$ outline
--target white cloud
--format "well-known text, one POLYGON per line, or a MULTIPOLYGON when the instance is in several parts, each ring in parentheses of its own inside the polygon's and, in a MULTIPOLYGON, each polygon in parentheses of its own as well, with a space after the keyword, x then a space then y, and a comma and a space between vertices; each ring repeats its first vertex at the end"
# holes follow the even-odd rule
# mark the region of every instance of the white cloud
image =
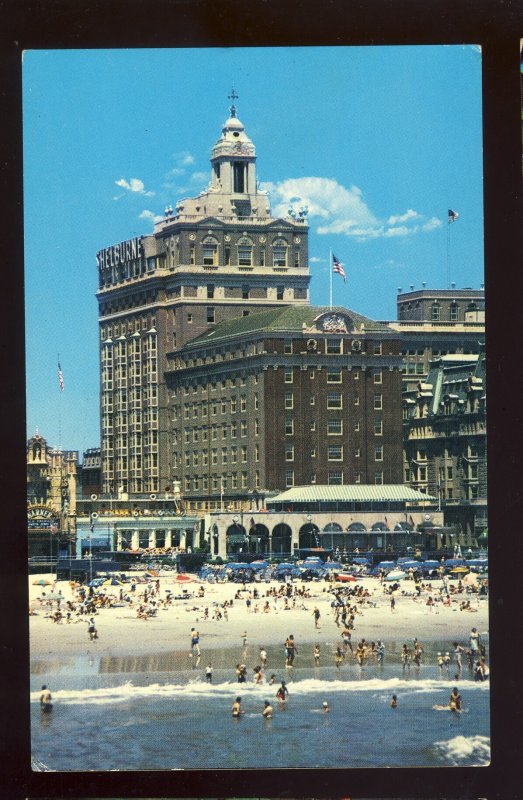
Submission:
POLYGON ((165 217, 159 216, 161 215, 156 215, 152 212, 148 210, 143 210, 139 215, 140 220, 141 219, 147 219, 154 223, 161 221, 165 217))
POLYGON ((309 263, 321 263, 325 261, 326 260, 318 257, 312 257, 309 259, 309 263))
POLYGON ((196 183, 207 182, 209 181, 209 172, 198 171, 191 174, 190 179, 192 183, 196 183))
POLYGON ((123 178, 116 181, 115 180, 115 184, 125 189, 130 192, 140 194, 144 196, 154 196, 155 192, 151 191, 145 191, 144 182, 137 178, 130 178, 129 182, 123 178))
POLYGON ((429 232, 442 224, 435 216, 429 220, 423 215, 411 208, 400 214, 392 214, 385 220, 378 219, 368 206, 359 187, 355 186, 345 187, 332 178, 310 177, 287 179, 277 183, 262 183, 261 187, 270 193, 273 208, 272 212, 276 216, 286 217, 290 208, 297 212, 306 205, 310 220, 318 223, 317 233, 322 235, 333 234, 346 235, 361 241, 372 239, 402 237, 409 236, 419 232, 429 232))

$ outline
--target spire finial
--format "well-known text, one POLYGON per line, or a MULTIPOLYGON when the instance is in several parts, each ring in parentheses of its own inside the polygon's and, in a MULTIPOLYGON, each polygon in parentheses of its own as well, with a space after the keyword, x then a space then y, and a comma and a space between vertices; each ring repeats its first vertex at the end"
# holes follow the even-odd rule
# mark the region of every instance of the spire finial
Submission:
POLYGON ((234 88, 232 88, 231 93, 228 97, 228 99, 232 100, 232 104, 230 108, 230 113, 231 117, 236 117, 236 108, 234 104, 234 101, 239 97, 236 92, 234 88))

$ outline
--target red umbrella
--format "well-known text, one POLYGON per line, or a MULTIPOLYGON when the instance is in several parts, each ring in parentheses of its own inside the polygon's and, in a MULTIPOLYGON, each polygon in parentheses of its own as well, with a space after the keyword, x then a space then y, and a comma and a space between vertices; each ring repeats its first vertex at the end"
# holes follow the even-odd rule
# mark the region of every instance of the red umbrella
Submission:
POLYGON ((193 580, 193 578, 185 574, 180 574, 176 576, 176 581, 181 582, 189 582, 193 580))

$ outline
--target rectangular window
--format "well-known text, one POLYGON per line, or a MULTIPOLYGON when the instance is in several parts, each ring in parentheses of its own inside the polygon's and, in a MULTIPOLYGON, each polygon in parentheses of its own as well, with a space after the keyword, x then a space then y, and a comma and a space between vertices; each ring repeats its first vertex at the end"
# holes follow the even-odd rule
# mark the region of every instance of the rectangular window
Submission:
POLYGON ((328 476, 328 485, 343 485, 343 472, 339 471, 329 471, 328 476))
POLYGON ((427 468, 424 466, 420 467, 419 468, 419 481, 424 482, 426 482, 427 478, 427 468))
POLYGON ((440 320, 440 306, 436 304, 433 304, 431 308, 431 320, 436 321, 440 320))
POLYGON ((339 461, 343 460, 343 449, 342 445, 334 445, 328 445, 328 461, 339 461))
POLYGON ((223 465, 227 464, 228 455, 227 450, 226 448, 222 448, 221 455, 222 463, 223 465))
POLYGON ((378 485, 382 485, 383 483, 383 472, 381 471, 377 471, 375 474, 375 484, 378 485))
POLYGON ((207 310, 207 324, 211 324, 215 322, 215 311, 214 307, 208 307, 207 310))
POLYGON ((242 299, 246 300, 249 299, 249 286, 247 285, 243 285, 242 288, 242 299))
POLYGON ((328 435, 338 435, 343 433, 343 423, 341 419, 331 419, 327 421, 327 431, 328 435))
POLYGON ((377 435, 382 435, 383 433, 383 423, 381 417, 376 417, 374 423, 374 434, 377 435))
POLYGON ((259 409, 259 397, 258 393, 255 393, 254 396, 254 409, 257 410, 259 409))
POLYGON ((293 383, 293 369, 291 368, 285 368, 284 373, 284 382, 287 383, 293 383))
POLYGON ((360 374, 359 375, 359 370, 353 370, 353 376, 354 380, 359 380, 360 374))
POLYGON ((240 424, 240 434, 241 438, 245 438, 247 435, 247 422, 243 420, 240 424))
POLYGON ((380 342, 374 342, 373 347, 373 351, 374 355, 381 355, 382 353, 382 343, 380 342))
POLYGON ((354 456, 355 458, 359 458, 361 453, 360 447, 356 447, 354 450, 354 456))
POLYGON ((225 248, 225 265, 230 265, 231 251, 231 250, 230 246, 226 245, 225 248))
POLYGON ((216 425, 213 425, 211 431, 211 438, 213 441, 217 439, 218 437, 218 429, 216 425))
POLYGON ((231 438, 236 438, 237 436, 237 423, 238 422, 235 421, 231 422, 231 429, 230 427, 231 434, 231 438))
POLYGON ((380 410, 383 408, 382 395, 383 394, 375 394, 374 397, 374 409, 376 410, 380 410))
POLYGON ((360 430, 360 423, 359 421, 354 424, 354 430, 355 432, 359 432, 360 430))
POLYGON ((259 460, 259 445, 255 445, 255 461, 258 462, 259 460))
POLYGON ((264 249, 260 249, 260 266, 265 266, 266 256, 266 254, 264 249))
POLYGON ((231 487, 232 489, 236 489, 238 485, 238 481, 237 474, 235 473, 233 473, 231 477, 231 487))
POLYGON ((225 414, 227 409, 226 405, 226 401, 227 400, 223 399, 221 401, 221 413, 224 414, 225 414))
POLYGON ((455 304, 451 304, 450 309, 450 321, 457 321, 459 317, 459 308, 460 307, 455 304))
POLYGON ((240 398, 240 411, 242 412, 246 412, 247 408, 247 400, 246 395, 242 395, 240 398))
POLYGON ((312 420, 310 424, 310 429, 312 432, 316 431, 316 421, 314 420, 312 420))
POLYGON ((327 354, 338 354, 342 353, 342 340, 337 338, 328 338, 326 344, 326 350, 327 354))
POLYGON ((212 450, 211 457, 211 462, 214 466, 215 465, 218 463, 218 453, 217 449, 213 448, 212 450))
POLYGON ((288 461, 293 461, 294 459, 294 446, 289 444, 285 445, 285 460, 288 461))
POLYGON ((341 392, 327 392, 327 409, 342 409, 342 396, 341 392))
POLYGON ((237 405, 237 400, 235 396, 232 396, 230 400, 230 412, 232 413, 236 413, 237 405))
POLYGON ((311 458, 315 458, 316 456, 316 448, 312 447, 310 451, 310 456, 311 458))
POLYGON ((228 429, 228 427, 226 423, 225 423, 223 424, 222 425, 222 439, 227 439, 228 429))
POLYGON ((244 246, 239 245, 238 248, 238 264, 241 266, 252 266, 252 247, 248 245, 244 246))
POLYGON ((285 423, 285 434, 288 435, 293 435, 294 433, 294 422, 292 418, 286 418, 285 423))
POLYGON ((354 475, 354 483, 357 484, 361 483, 361 473, 357 472, 354 475))
POLYGON ((285 474, 286 476, 285 481, 286 479, 286 488, 288 488, 294 486, 294 471, 292 470, 287 470, 285 474))
POLYGON ((256 418, 254 422, 255 422, 255 426, 254 424, 255 430, 255 436, 258 436, 259 434, 259 419, 256 418))
POLYGON ((327 369, 327 383, 342 383, 342 376, 341 369, 327 369))
POLYGON ((375 460, 378 461, 382 461, 383 459, 383 447, 380 445, 375 447, 375 460))
POLYGON ((203 245, 202 251, 203 257, 203 265, 217 265, 217 246, 211 244, 209 245, 203 245))
POLYGON ((237 449, 236 447, 232 447, 231 450, 231 462, 232 464, 236 464, 237 462, 237 449))
POLYGON ((195 246, 196 245, 192 244, 190 246, 190 264, 193 265, 195 264, 195 246))
POLYGON ((376 384, 381 384, 382 382, 382 369, 380 368, 374 368, 373 377, 375 385, 376 384))
POLYGON ((214 297, 215 288, 213 284, 208 284, 207 287, 207 299, 213 299, 214 297))
POLYGON ((273 266, 278 267, 286 267, 287 263, 287 248, 283 246, 275 246, 273 249, 273 266))
POLYGON ((285 408, 288 409, 293 409, 293 393, 291 392, 286 392, 285 395, 285 408))
POLYGON ((247 461, 247 446, 243 445, 241 449, 241 459, 242 463, 246 463, 247 461))
POLYGON ((287 354, 292 354, 292 340, 290 339, 285 339, 284 342, 284 353, 287 354))

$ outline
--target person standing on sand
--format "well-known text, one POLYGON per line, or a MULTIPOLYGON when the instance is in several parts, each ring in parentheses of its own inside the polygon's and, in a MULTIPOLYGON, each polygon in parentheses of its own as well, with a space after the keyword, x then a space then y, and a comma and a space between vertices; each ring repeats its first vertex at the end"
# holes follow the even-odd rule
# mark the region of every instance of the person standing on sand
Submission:
POLYGON ((262 669, 265 669, 267 662, 267 653, 264 647, 260 647, 260 657, 261 665, 262 669))
POLYGON ((199 632, 195 628, 191 628, 191 649, 190 656, 192 657, 195 652, 198 657, 201 655, 199 643, 199 632))
POLYGON ((315 623, 315 628, 319 627, 318 623, 321 615, 319 610, 316 605, 313 611, 313 615, 315 623))
POLYGON ((52 705, 52 697, 50 692, 46 685, 43 685, 41 690, 40 699, 40 706, 43 711, 47 711, 52 705))
POLYGON ((315 666, 318 667, 320 666, 320 646, 319 644, 315 644, 313 652, 315 666))
POLYGON ((212 665, 209 663, 206 669, 206 677, 207 683, 212 683, 212 679, 213 671, 212 665))
POLYGON ((391 612, 394 613, 395 609, 395 600, 394 596, 391 596, 390 603, 391 612))

